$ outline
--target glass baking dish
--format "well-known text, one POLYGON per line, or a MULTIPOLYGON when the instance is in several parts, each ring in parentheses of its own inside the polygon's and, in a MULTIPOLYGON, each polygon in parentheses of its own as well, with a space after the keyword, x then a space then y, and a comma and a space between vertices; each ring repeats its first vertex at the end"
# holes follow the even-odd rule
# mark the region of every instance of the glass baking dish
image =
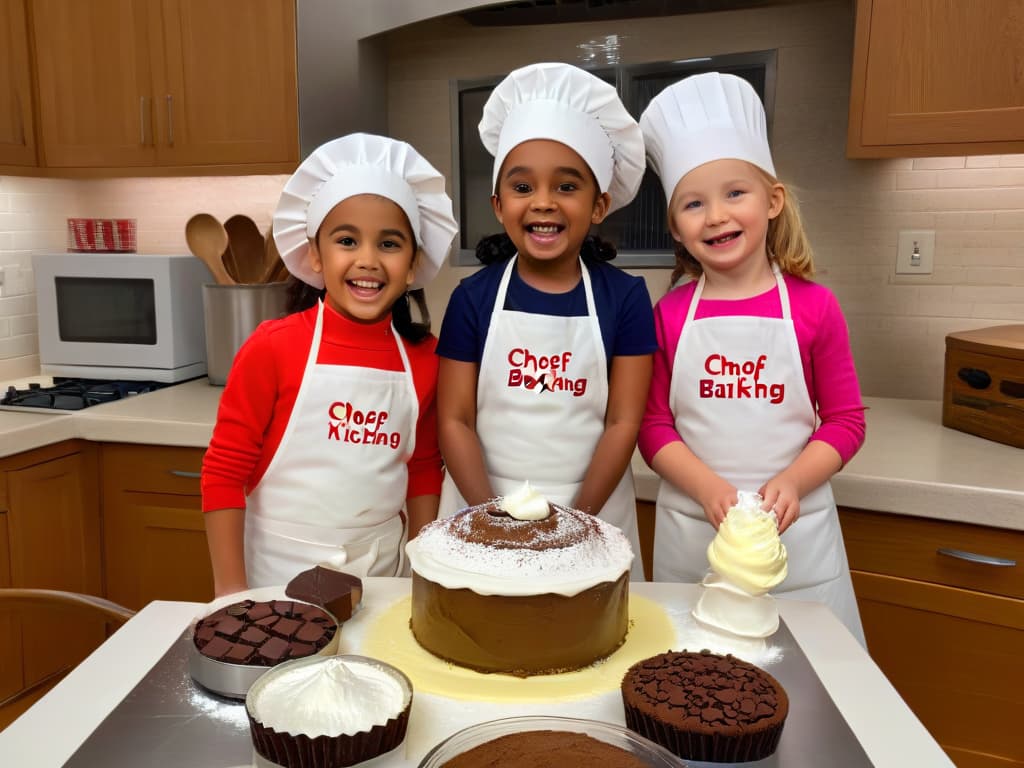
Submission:
POLYGON ((419 764, 418 768, 438 768, 458 755, 484 743, 507 735, 529 731, 558 731, 580 733, 628 751, 651 768, 686 768, 687 764, 668 750, 625 728, 614 724, 593 720, 551 716, 520 716, 483 722, 464 729, 453 734, 433 748, 419 764))

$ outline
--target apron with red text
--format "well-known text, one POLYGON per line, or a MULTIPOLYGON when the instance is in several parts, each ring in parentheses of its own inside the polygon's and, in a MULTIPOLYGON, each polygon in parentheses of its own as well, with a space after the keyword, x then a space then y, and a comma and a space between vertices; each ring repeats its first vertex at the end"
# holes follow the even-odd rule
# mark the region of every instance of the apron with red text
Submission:
MULTIPOLYGON (((516 263, 515 257, 507 266, 500 283, 479 368, 476 425, 493 491, 500 496, 513 492, 527 481, 553 503, 570 506, 578 493, 596 447, 604 431, 608 394, 607 361, 588 269, 580 259, 588 315, 573 318, 504 310, 508 286, 516 263)), ((637 531, 634 486, 629 467, 597 516, 619 527, 630 541, 635 553, 631 578, 643 580, 637 531)), ((446 474, 441 494, 440 516, 450 516, 466 505, 450 475, 446 474)))
POLYGON ((245 561, 249 588, 285 584, 301 571, 323 562, 357 576, 395 576, 402 572, 405 530, 402 510, 405 503, 408 473, 406 463, 413 453, 419 405, 404 344, 391 327, 403 362, 403 371, 388 371, 345 365, 323 365, 316 362, 322 336, 324 306, 321 301, 303 378, 286 430, 266 472, 248 498, 245 520, 245 561))
MULTIPOLYGON (((734 316, 694 319, 704 284, 703 275, 698 282, 677 346, 672 372, 670 402, 678 434, 699 459, 738 490, 755 491, 795 460, 816 428, 816 413, 807 391, 786 285, 777 267, 773 267, 782 306, 782 318, 734 316)), ((789 575, 773 595, 826 603, 863 645, 864 641, 832 490, 827 482, 800 499, 800 518, 781 536, 789 557, 789 575)), ((715 533, 700 504, 662 479, 657 502, 653 573, 655 581, 700 582, 708 570, 707 548, 715 533)))

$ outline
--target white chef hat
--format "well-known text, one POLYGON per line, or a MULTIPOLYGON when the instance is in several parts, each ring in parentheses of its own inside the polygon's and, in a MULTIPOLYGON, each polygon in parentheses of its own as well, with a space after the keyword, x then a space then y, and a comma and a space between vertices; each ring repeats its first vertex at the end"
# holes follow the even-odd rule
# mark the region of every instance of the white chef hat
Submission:
POLYGON ((451 200, 445 192, 445 178, 408 143, 376 135, 355 133, 330 141, 317 148, 305 159, 286 184, 273 217, 273 236, 286 266, 294 276, 316 288, 324 288, 323 276, 313 271, 308 258, 309 243, 328 214, 340 201, 361 194, 376 194, 395 202, 407 216, 414 236, 423 253, 416 265, 413 288, 421 288, 435 276, 448 254, 458 228, 453 216, 451 200))
POLYGON ((729 74, 711 72, 688 77, 665 88, 650 102, 640 119, 649 161, 661 180, 668 203, 677 184, 689 171, 708 162, 720 159, 740 159, 751 163, 775 177, 775 172, 767 137, 767 128, 764 108, 755 90, 745 79, 729 74))
POLYGON ((514 70, 495 87, 484 107, 479 131, 484 147, 495 157, 491 188, 495 188, 502 163, 511 150, 526 140, 547 139, 567 145, 581 156, 593 172, 601 191, 609 193, 611 200, 609 212, 627 205, 637 193, 645 168, 643 138, 638 125, 622 104, 614 87, 578 67, 562 63, 538 63, 514 70))

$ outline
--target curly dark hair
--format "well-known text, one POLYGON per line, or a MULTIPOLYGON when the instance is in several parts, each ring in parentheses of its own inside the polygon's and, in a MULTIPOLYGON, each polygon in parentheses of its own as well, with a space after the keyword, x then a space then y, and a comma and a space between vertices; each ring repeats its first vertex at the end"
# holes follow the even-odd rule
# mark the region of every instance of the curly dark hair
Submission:
MULTIPOLYGON (((478 261, 485 265, 495 263, 509 259, 517 253, 516 247, 508 234, 504 232, 483 237, 477 244, 475 254, 478 261)), ((617 253, 615 245, 595 235, 588 235, 581 244, 580 254, 585 261, 611 261, 616 257, 617 253)))

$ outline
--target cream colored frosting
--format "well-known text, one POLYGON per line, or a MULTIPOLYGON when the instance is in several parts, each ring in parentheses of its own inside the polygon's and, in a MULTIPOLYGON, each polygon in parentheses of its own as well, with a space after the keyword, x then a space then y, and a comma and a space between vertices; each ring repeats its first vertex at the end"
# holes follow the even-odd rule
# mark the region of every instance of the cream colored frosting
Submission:
POLYGON ((464 540, 457 530, 466 520, 467 511, 428 524, 405 547, 413 572, 448 589, 470 589, 478 594, 515 596, 536 594, 542 591, 571 597, 604 582, 613 582, 629 571, 634 555, 628 540, 617 527, 581 511, 558 507, 560 512, 554 536, 562 540, 568 536, 577 539, 574 544, 536 551, 513 548, 502 549, 464 540), (593 523, 598 527, 597 535, 572 537, 572 533, 581 532, 593 523))
POLYGON ((512 517, 518 520, 539 520, 546 519, 550 513, 549 501, 539 493, 526 481, 520 489, 498 500, 498 504, 502 510, 512 517))
POLYGON ((780 539, 775 514, 761 509, 762 498, 759 494, 740 491, 736 505, 729 510, 707 550, 708 560, 713 571, 724 579, 753 596, 763 595, 776 587, 786 578, 788 571, 788 559, 786 550, 780 539))
POLYGON ((326 657, 311 663, 283 665, 261 679, 251 692, 247 705, 254 719, 279 732, 307 735, 311 737, 349 735, 370 730, 375 725, 382 725, 402 712, 410 702, 411 692, 398 675, 372 662, 340 657, 326 657))

